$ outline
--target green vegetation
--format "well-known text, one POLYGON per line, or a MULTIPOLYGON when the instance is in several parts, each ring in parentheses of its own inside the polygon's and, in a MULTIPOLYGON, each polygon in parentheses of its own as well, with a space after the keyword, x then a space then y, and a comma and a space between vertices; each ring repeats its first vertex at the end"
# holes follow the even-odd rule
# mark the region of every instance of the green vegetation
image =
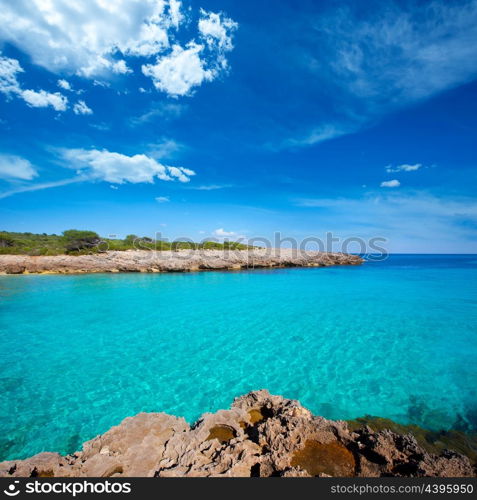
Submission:
POLYGON ((51 234, 20 233, 0 231, 0 254, 17 254, 37 256, 44 255, 51 255, 70 254, 74 255, 103 252, 109 250, 122 251, 135 249, 140 250, 170 250, 193 249, 246 249, 251 247, 235 242, 228 242, 220 243, 213 241, 206 241, 199 243, 184 241, 174 241, 154 240, 148 237, 140 237, 132 234, 123 239, 102 238, 96 233, 92 231, 70 229, 64 231, 61 235, 51 234))
POLYGON ((65 247, 67 252, 82 251, 80 250, 92 249, 97 247, 101 241, 101 240, 98 234, 92 231, 67 230, 63 232, 63 236, 65 241, 65 247))

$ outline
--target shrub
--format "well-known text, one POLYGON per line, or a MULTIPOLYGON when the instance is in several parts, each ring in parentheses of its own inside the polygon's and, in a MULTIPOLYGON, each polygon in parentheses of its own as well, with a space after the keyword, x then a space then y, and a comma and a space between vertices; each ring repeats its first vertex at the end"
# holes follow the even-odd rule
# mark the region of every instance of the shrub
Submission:
POLYGON ((15 241, 7 234, 3 232, 0 232, 0 246, 1 248, 12 247, 15 245, 15 241))
POLYGON ((67 230, 63 232, 63 236, 65 240, 65 247, 67 252, 72 252, 96 248, 101 241, 101 240, 98 234, 92 231, 72 230, 67 230))

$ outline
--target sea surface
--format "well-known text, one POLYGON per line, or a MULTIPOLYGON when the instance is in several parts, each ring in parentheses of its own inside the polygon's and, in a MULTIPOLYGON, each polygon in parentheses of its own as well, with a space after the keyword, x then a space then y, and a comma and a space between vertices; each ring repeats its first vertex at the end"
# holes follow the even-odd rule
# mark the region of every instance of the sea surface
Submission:
POLYGON ((0 276, 0 460, 26 457, 42 451, 74 452, 85 441, 138 412, 166 411, 192 422, 203 413, 229 407, 234 397, 255 389, 268 388, 272 393, 298 399, 315 413, 334 419, 350 419, 366 415, 380 416, 437 430, 453 428, 477 431, 477 256, 437 255, 393 255, 383 262, 367 262, 364 266, 175 274, 42 275, 0 276))

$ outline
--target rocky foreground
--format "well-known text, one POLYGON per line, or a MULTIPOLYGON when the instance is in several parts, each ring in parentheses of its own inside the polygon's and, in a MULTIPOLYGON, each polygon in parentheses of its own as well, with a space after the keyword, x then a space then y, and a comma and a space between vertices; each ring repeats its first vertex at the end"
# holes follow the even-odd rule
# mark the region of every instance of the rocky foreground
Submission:
POLYGON ((468 457, 446 449, 438 455, 425 451, 411 434, 404 435, 385 430, 377 432, 366 426, 353 432, 344 421, 332 421, 313 415, 296 401, 270 395, 266 390, 250 393, 235 400, 230 410, 221 410, 214 414, 204 414, 193 426, 189 426, 184 419, 162 413, 142 413, 126 419, 118 426, 84 444, 82 451, 64 457, 56 453, 42 453, 26 460, 11 461, 0 463, 0 476, 39 477, 181 477, 219 476, 232 477, 285 477, 410 476, 469 477, 477 474, 468 457))
POLYGON ((306 252, 288 249, 256 249, 250 250, 190 250, 168 251, 111 251, 87 255, 28 256, 24 255, 0 255, 0 274, 49 273, 102 273, 109 272, 113 273, 124 272, 180 272, 210 270, 234 270, 256 268, 295 267, 317 267, 339 265, 355 265, 360 264, 364 261, 358 256, 340 253, 306 252))

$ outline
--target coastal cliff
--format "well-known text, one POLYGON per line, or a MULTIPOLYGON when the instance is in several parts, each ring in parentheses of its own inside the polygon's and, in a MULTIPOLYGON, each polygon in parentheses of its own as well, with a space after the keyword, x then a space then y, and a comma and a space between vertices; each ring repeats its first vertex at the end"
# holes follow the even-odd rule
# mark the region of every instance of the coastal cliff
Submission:
POLYGON ((131 272, 182 272, 208 270, 232 270, 260 268, 293 267, 319 267, 339 265, 360 265, 364 260, 357 255, 292 250, 288 249, 255 249, 251 250, 190 250, 168 251, 111 251, 86 255, 27 256, 23 255, 0 255, 0 274, 49 273, 63 273, 67 274, 80 273, 131 272))
POLYGON ((28 459, 0 463, 0 477, 191 477, 309 477, 313 476, 330 477, 432 476, 445 477, 470 477, 476 474, 475 466, 465 455, 445 449, 438 453, 430 453, 410 434, 401 434, 386 430, 376 431, 366 425, 354 429, 345 422, 329 420, 313 415, 297 401, 271 395, 264 389, 235 399, 230 410, 221 410, 213 414, 206 413, 191 427, 184 419, 162 413, 142 413, 126 419, 118 426, 84 444, 82 450, 66 457, 55 453, 41 453, 28 459))

